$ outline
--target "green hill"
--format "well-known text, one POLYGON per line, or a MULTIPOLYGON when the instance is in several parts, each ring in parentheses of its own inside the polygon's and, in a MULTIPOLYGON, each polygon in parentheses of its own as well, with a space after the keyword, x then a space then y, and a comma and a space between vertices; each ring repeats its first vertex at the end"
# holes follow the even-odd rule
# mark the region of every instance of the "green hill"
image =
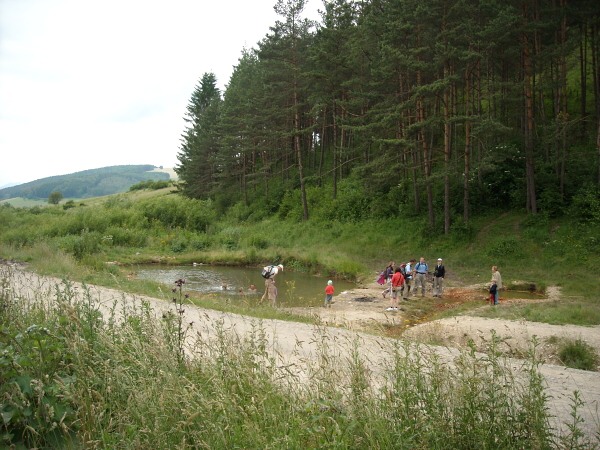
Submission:
POLYGON ((155 165, 119 165, 87 170, 64 175, 53 176, 6 188, 0 190, 0 200, 10 199, 19 197, 32 200, 47 199, 51 192, 57 191, 62 193, 64 198, 86 198, 102 196, 124 192, 128 190, 131 186, 141 181, 152 180, 170 180, 170 175, 165 171, 160 171, 155 165))

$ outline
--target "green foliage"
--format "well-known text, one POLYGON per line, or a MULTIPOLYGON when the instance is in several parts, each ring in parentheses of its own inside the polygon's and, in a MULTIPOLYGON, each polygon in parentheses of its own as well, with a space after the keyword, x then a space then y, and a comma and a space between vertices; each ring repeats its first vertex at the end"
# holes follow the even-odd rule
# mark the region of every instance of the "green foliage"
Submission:
MULTIPOLYGON (((199 340, 188 334, 191 325, 182 318, 188 302, 179 279, 173 295, 173 310, 158 318, 149 305, 137 302, 100 314, 100 303, 89 293, 79 296, 71 284, 66 281, 50 290, 59 294, 36 305, 37 294, 9 311, 11 320, 2 322, 0 362, 2 366, 0 390, 7 401, 2 404, 1 443, 10 448, 76 448, 83 442, 101 442, 105 448, 182 448, 194 442, 209 448, 264 448, 270 446, 296 448, 473 448, 480 445, 491 448, 532 448, 550 448, 553 441, 546 400, 534 352, 524 365, 526 377, 512 377, 511 362, 500 358, 493 338, 487 356, 468 350, 455 356, 456 371, 429 352, 406 345, 383 344, 378 348, 384 362, 381 378, 370 370, 360 343, 348 344, 348 358, 343 361, 331 344, 333 336, 325 329, 316 329, 310 344, 315 348, 314 359, 305 360, 306 370, 301 376, 281 366, 272 358, 269 333, 259 322, 249 323, 249 331, 242 336, 219 320, 199 324, 212 330, 199 340), (193 356, 184 351, 192 339, 193 356)), ((574 424, 572 433, 580 432, 580 425, 574 424)))
POLYGON ((507 238, 495 239, 491 239, 487 245, 486 254, 491 258, 505 258, 509 257, 513 258, 522 256, 523 254, 522 248, 519 242, 516 238, 509 237, 507 238))
POLYGON ((48 199, 48 203, 55 205, 59 204, 62 199, 64 198, 62 193, 59 191, 54 191, 49 194, 48 199))
POLYGON ((595 224, 600 224, 600 190, 590 184, 588 184, 581 189, 573 198, 570 209, 570 215, 575 216, 580 222, 595 224))
POLYGON ((591 371, 597 371, 600 360, 593 347, 580 339, 573 341, 567 341, 560 347, 559 354, 560 359, 565 366, 572 368, 591 371))
POLYGON ((171 181, 167 180, 144 180, 146 181, 141 181, 129 187, 129 191, 143 190, 147 189, 148 190, 156 190, 163 189, 172 185, 171 181))
POLYGON ((14 444, 31 448, 39 448, 62 447, 70 434, 76 427, 76 413, 70 392, 76 379, 70 366, 71 358, 71 351, 59 323, 45 319, 38 308, 22 313, 19 305, 4 301, 3 319, 0 323, 0 410, 0 445, 7 446, 14 444))
POLYGON ((144 202, 138 206, 142 213, 149 223, 159 223, 163 226, 171 228, 178 228, 187 229, 195 231, 205 232, 214 219, 215 214, 210 201, 203 201, 183 198, 178 196, 168 196, 155 200, 149 200, 144 202))
POLYGON ((475 236, 475 231, 474 227, 470 224, 464 222, 461 216, 460 218, 453 219, 450 229, 451 237, 457 242, 468 242, 472 240, 475 236))
POLYGON ((98 252, 104 242, 106 242, 103 235, 96 231, 90 231, 87 229, 83 229, 79 235, 70 234, 59 239, 58 242, 59 247, 62 250, 71 254, 78 260, 82 260, 84 256, 92 255, 98 252))
POLYGON ((242 234, 242 230, 238 227, 225 227, 219 234, 219 239, 224 248, 228 250, 235 250, 239 247, 240 241, 242 234))
POLYGON ((76 206, 74 201, 73 200, 69 200, 63 205, 63 209, 66 210, 73 208, 76 206))

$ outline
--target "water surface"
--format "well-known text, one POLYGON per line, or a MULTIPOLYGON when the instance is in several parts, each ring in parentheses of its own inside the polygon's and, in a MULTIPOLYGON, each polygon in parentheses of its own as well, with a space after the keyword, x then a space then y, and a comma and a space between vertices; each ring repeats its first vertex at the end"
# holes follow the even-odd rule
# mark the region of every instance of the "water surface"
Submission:
MULTIPOLYGON (((264 280, 260 273, 262 268, 250 268, 201 265, 193 266, 163 266, 149 265, 139 267, 136 271, 138 278, 152 280, 163 284, 171 288, 175 286, 174 282, 179 279, 185 279, 184 291, 194 291, 206 294, 211 294, 232 301, 243 301, 261 297, 264 291, 264 280), (255 285, 257 292, 250 291, 250 285, 255 285)), ((324 291, 328 278, 285 270, 276 276, 276 285, 278 289, 278 302, 285 306, 317 306, 322 304, 324 300, 324 291)), ((336 293, 355 288, 354 284, 346 281, 333 279, 336 293)))

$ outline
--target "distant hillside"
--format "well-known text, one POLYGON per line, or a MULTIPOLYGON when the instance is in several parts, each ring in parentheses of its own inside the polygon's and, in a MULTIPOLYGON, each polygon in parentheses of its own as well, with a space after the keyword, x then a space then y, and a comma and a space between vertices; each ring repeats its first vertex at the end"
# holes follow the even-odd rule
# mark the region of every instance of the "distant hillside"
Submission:
POLYGON ((47 199, 51 192, 58 191, 62 193, 64 198, 87 198, 108 195, 127 191, 133 185, 141 181, 152 180, 167 180, 171 178, 168 172, 153 165, 120 165, 82 171, 69 174, 49 177, 11 187, 0 189, 0 200, 18 197, 30 199, 47 199))

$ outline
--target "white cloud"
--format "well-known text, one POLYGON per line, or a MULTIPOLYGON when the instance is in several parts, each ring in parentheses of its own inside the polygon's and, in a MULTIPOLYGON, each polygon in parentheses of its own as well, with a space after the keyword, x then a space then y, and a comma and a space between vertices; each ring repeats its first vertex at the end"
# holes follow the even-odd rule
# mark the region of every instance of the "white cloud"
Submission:
MULTIPOLYGON (((277 18, 273 8, 277 0, 162 0, 0 0, 0 185, 117 164, 152 164, 170 167, 175 165, 181 135, 185 125, 183 118, 192 91, 204 72, 214 72, 222 89, 226 85, 244 47, 254 47, 266 34, 277 18)), ((316 9, 323 7, 319 0, 310 0, 305 14, 317 19, 316 9)))

